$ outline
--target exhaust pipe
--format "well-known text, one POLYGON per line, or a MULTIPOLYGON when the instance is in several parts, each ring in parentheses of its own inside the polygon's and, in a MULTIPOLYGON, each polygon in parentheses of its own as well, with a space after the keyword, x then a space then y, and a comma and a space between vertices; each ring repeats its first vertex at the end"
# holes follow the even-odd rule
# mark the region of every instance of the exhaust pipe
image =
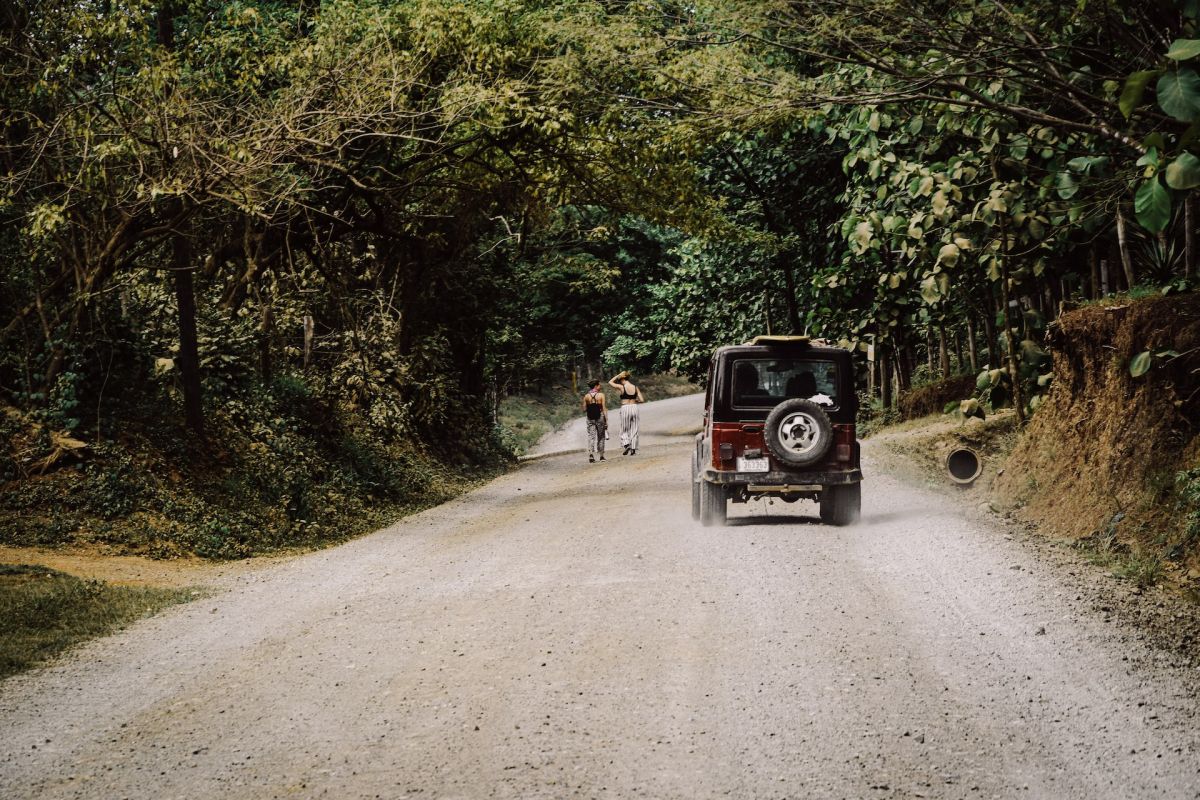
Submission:
POLYGON ((978 478, 982 470, 982 460, 978 453, 971 448, 959 447, 951 450, 946 457, 945 464, 948 475, 953 482, 963 486, 970 485, 978 478))

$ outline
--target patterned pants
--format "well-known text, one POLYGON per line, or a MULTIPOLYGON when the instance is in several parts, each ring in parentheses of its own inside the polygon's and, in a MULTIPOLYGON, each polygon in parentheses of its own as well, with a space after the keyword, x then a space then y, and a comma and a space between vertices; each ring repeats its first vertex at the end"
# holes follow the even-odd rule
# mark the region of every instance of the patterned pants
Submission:
POLYGON ((638 449, 639 437, 639 407, 637 403, 628 403, 622 405, 620 409, 621 423, 621 430, 620 437, 622 446, 634 450, 638 449))
POLYGON ((597 453, 603 458, 605 451, 605 445, 606 425, 605 420, 603 418, 595 420, 587 419, 588 454, 597 453))

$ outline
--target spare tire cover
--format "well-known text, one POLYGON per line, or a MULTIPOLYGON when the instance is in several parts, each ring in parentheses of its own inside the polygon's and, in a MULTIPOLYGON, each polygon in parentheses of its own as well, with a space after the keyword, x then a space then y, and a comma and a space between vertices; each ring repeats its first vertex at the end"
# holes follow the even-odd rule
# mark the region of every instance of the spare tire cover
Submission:
POLYGON ((823 460, 833 444, 833 428, 828 416, 820 406, 811 400, 795 398, 780 403, 767 416, 764 427, 764 437, 768 449, 774 457, 788 466, 797 467, 809 466, 823 460))

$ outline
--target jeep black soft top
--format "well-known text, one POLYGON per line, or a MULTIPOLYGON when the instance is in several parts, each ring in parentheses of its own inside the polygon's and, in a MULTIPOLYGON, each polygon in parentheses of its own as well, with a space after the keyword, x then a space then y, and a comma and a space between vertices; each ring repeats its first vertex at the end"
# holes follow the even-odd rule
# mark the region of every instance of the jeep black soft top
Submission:
POLYGON ((819 339, 787 336, 760 336, 747 343, 720 347, 714 353, 710 367, 706 411, 716 421, 763 421, 774 406, 797 393, 787 391, 803 379, 803 373, 808 372, 817 383, 818 393, 829 397, 832 402, 825 407, 831 422, 854 423, 859 405, 854 388, 854 371, 850 352, 819 339), (739 362, 748 363, 756 368, 759 394, 743 391, 737 392, 737 375, 750 376, 745 368, 738 370, 739 362))

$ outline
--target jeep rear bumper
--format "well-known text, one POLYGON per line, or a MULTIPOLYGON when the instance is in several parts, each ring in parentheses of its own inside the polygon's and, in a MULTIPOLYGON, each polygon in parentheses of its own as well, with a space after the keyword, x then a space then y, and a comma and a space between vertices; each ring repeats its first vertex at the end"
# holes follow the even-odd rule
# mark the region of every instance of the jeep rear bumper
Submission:
POLYGON ((795 491, 807 490, 802 487, 840 485, 862 482, 863 478, 861 469, 802 472, 786 472, 782 471, 754 472, 725 471, 708 468, 700 472, 699 478, 705 482, 727 485, 732 484, 771 487, 796 487, 795 491))

